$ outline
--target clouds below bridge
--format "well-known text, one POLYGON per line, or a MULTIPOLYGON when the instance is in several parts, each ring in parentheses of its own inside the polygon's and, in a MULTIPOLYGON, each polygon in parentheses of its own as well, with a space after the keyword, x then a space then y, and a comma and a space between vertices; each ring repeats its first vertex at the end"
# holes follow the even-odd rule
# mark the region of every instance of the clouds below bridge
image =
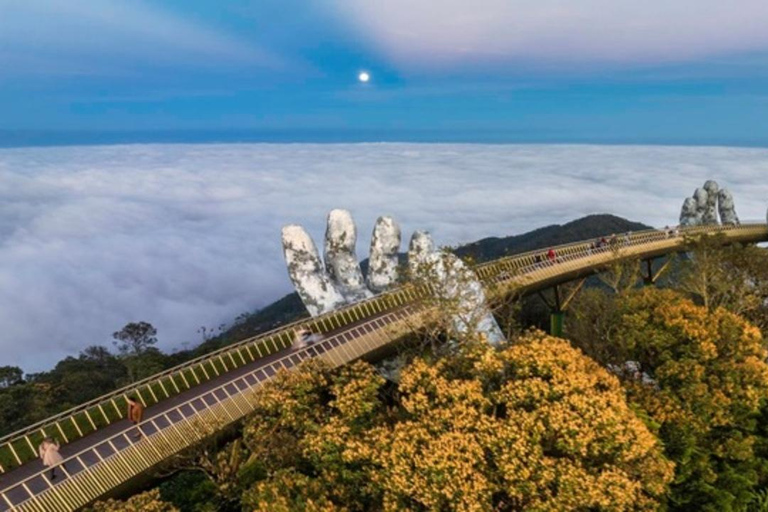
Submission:
POLYGON ((440 244, 458 244, 489 236, 517 234, 552 223, 563 223, 587 214, 607 212, 657 226, 676 223, 682 200, 711 176, 732 190, 741 219, 764 219, 768 196, 768 151, 756 149, 652 147, 365 144, 359 145, 242 145, 149 145, 12 149, 0 151, 0 344, 3 364, 20 364, 28 371, 42 369, 90 344, 109 344, 111 333, 130 321, 146 320, 157 326, 164 350, 200 340, 195 331, 202 325, 211 327, 269 303, 291 290, 280 250, 280 226, 300 222, 321 242, 328 210, 338 207, 351 209, 359 226, 358 256, 364 259, 375 218, 389 213, 401 223, 406 241, 414 229, 430 229, 440 244))

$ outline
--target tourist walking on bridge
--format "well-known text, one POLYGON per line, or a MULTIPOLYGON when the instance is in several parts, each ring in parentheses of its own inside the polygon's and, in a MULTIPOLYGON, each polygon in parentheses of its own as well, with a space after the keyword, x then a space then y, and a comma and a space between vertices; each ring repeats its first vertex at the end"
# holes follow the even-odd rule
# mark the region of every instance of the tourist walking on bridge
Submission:
POLYGON ((132 423, 138 427, 137 430, 136 437, 137 439, 142 437, 141 427, 139 425, 143 419, 144 410, 144 406, 137 400, 135 396, 132 395, 127 397, 128 407, 128 418, 132 423))
POLYGON ((550 248, 547 253, 547 258, 551 264, 552 264, 556 263, 557 257, 556 253, 553 248, 550 248))
POLYGON ((56 478, 55 469, 59 464, 62 464, 63 459, 59 452, 60 445, 50 437, 46 437, 39 446, 39 455, 42 460, 43 465, 50 468, 50 479, 53 480, 56 478))
POLYGON ((303 328, 295 331, 294 336, 294 343, 293 347, 296 349, 304 348, 321 340, 323 336, 319 334, 314 334, 310 329, 303 328))

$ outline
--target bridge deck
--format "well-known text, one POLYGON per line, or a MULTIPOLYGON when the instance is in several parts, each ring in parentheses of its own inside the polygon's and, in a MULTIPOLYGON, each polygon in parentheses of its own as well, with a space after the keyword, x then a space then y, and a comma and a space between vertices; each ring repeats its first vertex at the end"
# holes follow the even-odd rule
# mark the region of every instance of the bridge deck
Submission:
MULTIPOLYGON (((147 420, 155 419, 187 402, 191 401, 191 407, 201 409, 213 402, 210 393, 223 385, 234 386, 239 390, 258 385, 254 373, 289 353, 290 348, 224 374, 147 408, 144 415, 147 420)), ((92 451, 97 448, 102 459, 109 457, 115 449, 122 450, 134 442, 132 437, 138 430, 126 419, 107 426, 62 447, 60 453, 65 460, 78 453, 82 463, 76 462, 65 466, 66 471, 73 475, 83 470, 83 465, 90 467, 99 462, 99 457, 92 451), (114 438, 112 446, 105 441, 114 438), (122 437, 121 433, 129 434, 122 437)), ((26 485, 34 493, 40 493, 47 489, 48 485, 45 480, 50 480, 40 460, 36 460, 22 466, 11 472, 0 476, 0 488, 11 488, 7 495, 13 505, 19 503, 29 497, 24 487, 17 484, 26 480, 26 485)), ((155 431, 151 424, 143 428, 146 435, 153 435, 155 431)), ((0 511, 8 510, 10 504, 5 501, 0 503, 0 511)), ((61 470, 57 470, 57 479, 63 480, 61 470)), ((169 416, 174 423, 179 419, 176 415, 169 416)))
MULTIPOLYGON (((144 436, 136 441, 137 429, 125 420, 113 423, 62 447, 65 475, 51 481, 39 461, 29 462, 0 476, 0 512, 8 510, 53 511, 75 510, 152 467, 177 452, 193 444, 205 436, 204 424, 222 427, 242 418, 253 409, 256 389, 282 369, 290 369, 305 359, 319 357, 336 367, 375 351, 420 326, 421 318, 416 306, 405 305, 388 311, 384 310, 357 321, 326 331, 325 338, 312 346, 297 350, 287 349, 232 370, 147 408, 146 417, 141 426, 144 436)), ((537 261, 533 253, 506 258, 478 267, 476 272, 485 282, 501 284, 500 294, 510 290, 527 293, 593 273, 616 258, 647 258, 681 250, 682 236, 672 237, 657 231, 633 234, 628 241, 620 240, 621 247, 594 250, 588 241, 559 248, 557 263, 537 261)), ((686 233, 724 232, 727 242, 755 242, 768 240, 768 225, 757 224, 735 227, 687 228, 686 233)))

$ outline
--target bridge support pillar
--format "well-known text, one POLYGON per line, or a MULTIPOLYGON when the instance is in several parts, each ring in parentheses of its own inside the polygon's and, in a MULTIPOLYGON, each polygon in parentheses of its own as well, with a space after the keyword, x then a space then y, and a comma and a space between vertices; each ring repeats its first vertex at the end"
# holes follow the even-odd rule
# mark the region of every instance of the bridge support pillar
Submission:
POLYGON ((556 312, 552 312, 550 316, 550 334, 557 337, 563 337, 563 332, 565 312, 561 311, 556 312))
POLYGON ((669 256, 662 266, 654 272, 653 267, 653 258, 651 258, 644 260, 646 267, 646 272, 642 275, 643 281, 644 286, 654 286, 661 275, 663 273, 669 268, 672 261, 672 256, 669 256))
POLYGON ((548 300, 546 296, 539 291, 538 294, 542 300, 550 309, 550 334, 554 336, 561 337, 564 335, 565 315, 567 309, 573 299, 583 286, 586 280, 586 277, 578 282, 576 286, 569 291, 564 298, 561 295, 561 289, 557 284, 552 288, 553 292, 553 301, 548 300))
POLYGON ((652 266, 654 260, 650 259, 645 260, 646 266, 646 272, 643 276, 643 286, 655 286, 655 281, 653 277, 653 270, 652 266))

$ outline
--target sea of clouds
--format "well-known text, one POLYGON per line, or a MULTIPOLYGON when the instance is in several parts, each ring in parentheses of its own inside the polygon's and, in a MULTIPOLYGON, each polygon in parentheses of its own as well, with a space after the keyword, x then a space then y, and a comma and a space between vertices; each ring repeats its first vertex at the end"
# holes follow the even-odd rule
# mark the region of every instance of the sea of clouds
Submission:
POLYGON ((131 321, 147 320, 158 328, 161 348, 169 350, 201 341, 197 329, 230 322, 239 314, 264 306, 291 291, 280 248, 280 226, 299 222, 322 244, 326 213, 333 208, 347 208, 354 214, 359 226, 358 257, 365 258, 371 230, 378 215, 391 214, 401 223, 406 241, 414 229, 429 229, 440 244, 460 244, 485 237, 517 234, 552 223, 563 223, 591 213, 610 213, 656 226, 676 223, 683 199, 710 177, 732 190, 741 220, 764 219, 768 200, 768 150, 711 147, 597 146, 581 145, 301 144, 233 144, 229 145, 142 145, 0 149, 0 364, 20 365, 27 371, 39 371, 91 344, 110 344, 112 333, 131 321))

